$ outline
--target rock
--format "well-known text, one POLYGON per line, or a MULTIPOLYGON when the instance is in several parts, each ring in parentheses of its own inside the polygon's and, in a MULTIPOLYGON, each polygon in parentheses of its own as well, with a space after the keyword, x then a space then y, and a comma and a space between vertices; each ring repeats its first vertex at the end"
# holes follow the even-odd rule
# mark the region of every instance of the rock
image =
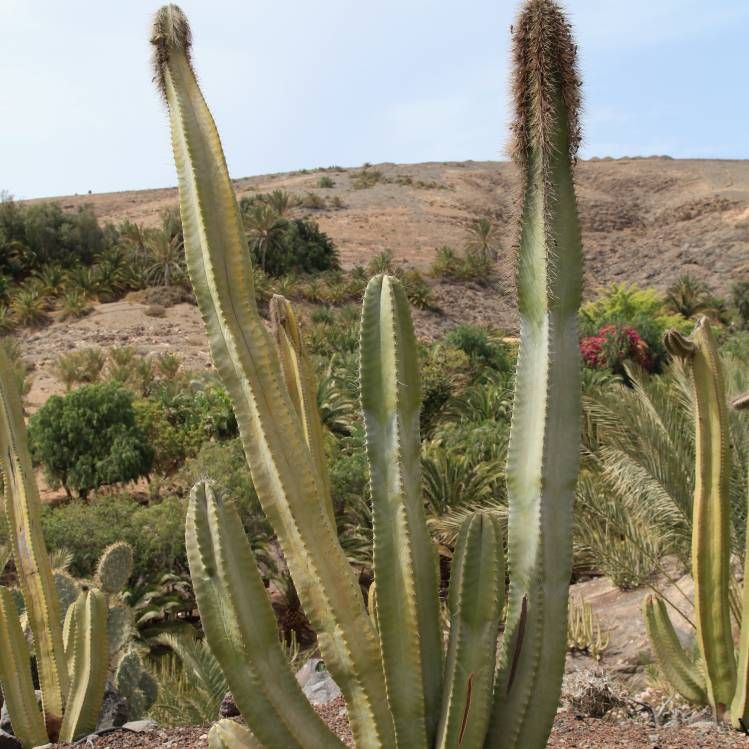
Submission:
POLYGON ((19 741, 11 734, 3 730, 0 730, 0 749, 21 749, 21 745, 19 741))
POLYGON ((296 674, 296 678, 306 696, 313 705, 324 705, 329 703, 341 696, 341 690, 324 667, 323 661, 318 658, 310 658, 296 674))
POLYGON ((138 733, 153 731, 158 727, 155 721, 148 719, 142 719, 144 720, 131 721, 123 725, 121 729, 128 731, 138 733))
POLYGON ((229 718, 239 716, 240 712, 236 704, 231 692, 227 692, 224 697, 219 707, 219 718, 229 718))
POLYGON ((106 686, 102 705, 96 729, 96 733, 100 733, 110 729, 120 727, 128 721, 128 710, 126 701, 114 686, 111 681, 108 681, 106 686))

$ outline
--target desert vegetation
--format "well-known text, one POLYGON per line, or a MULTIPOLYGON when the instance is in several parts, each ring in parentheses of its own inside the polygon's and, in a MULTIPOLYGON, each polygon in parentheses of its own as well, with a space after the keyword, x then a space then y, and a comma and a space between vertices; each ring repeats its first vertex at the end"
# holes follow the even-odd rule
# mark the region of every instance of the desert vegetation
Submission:
POLYGON ((210 749, 313 747, 545 747, 556 719, 566 662, 577 659, 604 667, 615 633, 570 585, 605 577, 622 596, 644 591, 641 620, 651 644, 635 655, 652 702, 614 690, 600 673, 566 700, 591 716, 644 709, 657 728, 661 713, 702 716, 744 732, 749 724, 749 593, 745 590, 749 473, 749 279, 737 277, 724 297, 695 275, 682 273, 663 289, 622 281, 582 294, 582 255, 574 176, 579 139, 579 81, 570 26, 552 0, 527 0, 514 30, 515 110, 513 157, 523 185, 516 238, 504 238, 492 212, 478 207, 459 245, 438 247, 428 274, 400 261, 386 248, 368 254, 364 264, 343 266, 339 249, 313 216, 343 207, 340 188, 374 192, 385 184, 435 192, 450 186, 386 173, 368 163, 350 174, 333 166, 315 178, 316 191, 256 190, 236 201, 218 137, 192 68, 188 22, 176 5, 158 11, 153 30, 157 82, 168 107, 181 188, 179 205, 162 211, 158 226, 100 223, 90 206, 66 211, 57 203, 0 202, 0 463, 4 501, 0 529, 0 684, 13 732, 22 749, 71 741, 146 716, 167 727, 205 726, 210 749), (197 304, 206 326, 213 369, 188 367, 179 351, 145 352, 135 345, 73 346, 53 359, 59 391, 31 413, 23 402, 34 374, 24 355, 24 341, 52 322, 74 323, 95 308, 123 299, 146 305, 144 315, 162 316, 173 303, 197 304), (418 316, 446 317, 437 300, 440 283, 500 296, 516 286, 520 331, 460 322, 418 337, 418 316), (323 719, 296 676, 304 663, 329 674, 346 703, 346 731, 323 719), (501 260, 507 244, 519 245, 515 282, 501 260))

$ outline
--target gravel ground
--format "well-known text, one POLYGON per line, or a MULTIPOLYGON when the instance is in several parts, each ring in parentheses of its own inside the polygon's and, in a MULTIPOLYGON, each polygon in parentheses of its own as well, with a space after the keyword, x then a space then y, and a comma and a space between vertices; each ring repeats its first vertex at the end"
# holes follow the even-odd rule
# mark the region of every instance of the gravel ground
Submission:
MULTIPOLYGON (((549 749, 649 749, 749 749, 749 737, 717 727, 713 723, 703 722, 685 726, 670 726, 658 729, 631 720, 618 722, 579 717, 570 712, 560 710, 548 745, 549 749)), ((208 728, 199 726, 170 729, 159 729, 141 734, 117 732, 88 741, 79 742, 78 746, 87 749, 206 749, 208 728)), ((348 745, 352 745, 342 699, 316 708, 326 721, 348 745)))

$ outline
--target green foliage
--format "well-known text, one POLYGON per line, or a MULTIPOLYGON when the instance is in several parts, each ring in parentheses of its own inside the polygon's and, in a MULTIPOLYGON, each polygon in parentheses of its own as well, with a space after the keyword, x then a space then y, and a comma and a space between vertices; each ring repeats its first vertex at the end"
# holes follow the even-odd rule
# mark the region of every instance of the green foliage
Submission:
POLYGON ((77 288, 73 288, 66 291, 63 295, 62 310, 61 319, 64 320, 81 318, 91 312, 92 308, 84 292, 77 288))
POLYGON ((131 481, 148 474, 152 467, 153 451, 145 440, 145 436, 136 423, 131 394, 115 384, 86 385, 64 396, 52 396, 29 421, 29 437, 32 454, 43 466, 50 481, 63 486, 69 494, 73 489, 84 499, 92 489, 105 485, 131 481))
POLYGON ((57 507, 44 506, 42 517, 44 536, 49 549, 65 548, 73 555, 69 571, 78 578, 93 578, 100 557, 109 546, 119 541, 126 541, 132 546, 134 554, 134 576, 156 581, 168 570, 178 570, 184 567, 184 503, 173 496, 147 506, 141 506, 128 495, 101 496, 95 503, 86 503, 76 500, 57 507))
POLYGON ((635 329, 647 344, 655 371, 660 371, 666 360, 666 353, 663 343, 663 335, 667 329, 675 329, 686 334, 693 325, 682 316, 668 311, 665 298, 655 289, 639 287, 635 284, 621 284, 613 283, 595 300, 582 306, 580 316, 581 334, 589 336, 595 335, 605 325, 628 325, 635 329))
POLYGON ((329 189, 335 187, 335 180, 329 176, 324 175, 319 178, 318 183, 318 188, 329 189))
POLYGON ((477 251, 468 251, 462 255, 458 254, 454 249, 448 246, 442 246, 436 249, 436 256, 429 271, 433 277, 446 280, 470 282, 482 285, 488 285, 492 283, 496 274, 494 263, 490 255, 477 251))
POLYGON ((737 312, 741 326, 745 329, 749 330, 749 281, 744 280, 733 283, 732 290, 732 300, 737 312))
POLYGON ((85 384, 91 384, 99 381, 106 360, 102 349, 92 347, 73 351, 66 354, 60 354, 54 364, 54 370, 57 377, 65 386, 69 392, 74 385, 85 384))
POLYGON ((371 188, 383 180, 383 174, 380 170, 375 170, 365 166, 361 171, 352 176, 351 180, 351 184, 354 189, 358 190, 371 188))
POLYGON ((478 326, 466 324, 457 326, 449 331, 444 340, 446 344, 462 351, 467 355, 473 364, 481 367, 503 372, 509 371, 512 365, 511 359, 506 347, 501 342, 491 338, 487 330, 478 326))

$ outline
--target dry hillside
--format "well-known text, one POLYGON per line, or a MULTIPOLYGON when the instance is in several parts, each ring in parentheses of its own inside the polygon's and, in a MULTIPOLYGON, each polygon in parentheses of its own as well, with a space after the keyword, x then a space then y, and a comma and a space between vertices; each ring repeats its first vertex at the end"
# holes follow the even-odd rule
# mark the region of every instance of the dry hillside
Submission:
MULTIPOLYGON (((474 218, 490 215, 500 228, 502 247, 498 269, 505 282, 490 290, 469 285, 435 284, 434 293, 442 313, 415 312, 418 332, 429 337, 460 322, 487 323, 510 330, 516 325, 511 280, 518 178, 511 163, 470 161, 406 165, 382 164, 368 168, 382 177, 367 189, 354 189, 359 169, 310 170, 235 180, 238 195, 281 188, 301 196, 311 191, 329 200, 337 195, 343 208, 300 212, 311 214, 338 245, 344 265, 365 264, 371 255, 389 248, 398 260, 427 271, 437 247, 447 244, 459 249, 464 241, 466 225, 474 218), (336 182, 333 188, 319 189, 318 180, 325 174, 336 182)), ((716 292, 726 293, 735 279, 749 276, 749 161, 682 161, 662 158, 587 161, 579 163, 578 190, 586 260, 586 295, 613 281, 633 281, 663 289, 685 271, 705 279, 716 292)), ((25 351, 37 369, 29 401, 33 409, 61 387, 52 374, 52 363, 58 352, 84 346, 136 345, 142 352, 179 350, 190 365, 207 364, 206 344, 197 310, 184 304, 170 309, 166 318, 146 318, 143 305, 120 303, 99 305, 91 316, 72 323, 55 322, 47 328, 23 334, 25 351)), ((117 223, 125 219, 148 225, 157 224, 160 210, 176 202, 175 188, 55 198, 67 209, 92 202, 100 219, 117 223)))

